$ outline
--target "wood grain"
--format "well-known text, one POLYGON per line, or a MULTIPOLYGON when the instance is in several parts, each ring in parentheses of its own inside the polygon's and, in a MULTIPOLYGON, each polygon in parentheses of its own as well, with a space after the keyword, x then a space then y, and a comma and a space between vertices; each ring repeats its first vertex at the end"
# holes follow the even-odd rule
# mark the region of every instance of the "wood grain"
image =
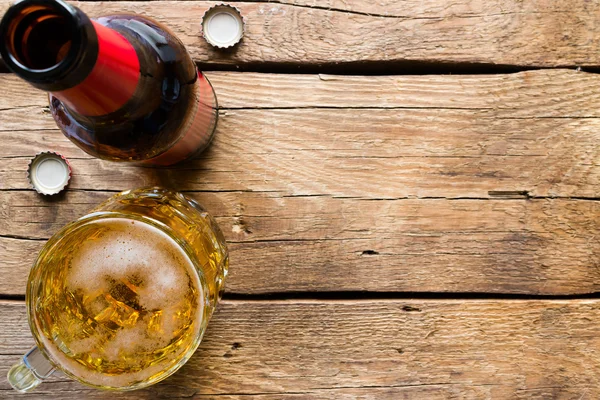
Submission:
MULTIPOLYGON (((203 397, 248 398, 258 395, 263 399, 286 398, 354 398, 364 393, 365 398, 389 399, 434 398, 502 399, 593 398, 600 396, 599 327, 593 322, 600 318, 599 300, 550 301, 386 300, 382 301, 278 301, 260 302, 226 301, 221 304, 198 351, 178 373, 151 389, 125 394, 97 392, 65 379, 55 378, 25 398, 39 398, 45 394, 63 398, 148 398, 203 397)), ((0 374, 5 375, 9 366, 33 344, 26 322, 24 304, 4 301, 0 305, 0 324, 5 328, 0 331, 0 374)), ((0 394, 11 395, 6 380, 1 380, 0 394)))
MULTIPOLYGON (((92 17, 127 12, 150 16, 169 26, 187 47, 195 60, 210 64, 263 65, 313 65, 358 64, 388 62, 394 73, 401 73, 410 63, 469 64, 473 63, 537 67, 578 66, 598 66, 600 59, 597 49, 600 45, 599 26, 596 22, 600 16, 600 11, 593 2, 578 0, 555 2, 548 0, 497 0, 486 2, 475 0, 462 0, 446 3, 434 0, 398 2, 384 0, 369 2, 330 0, 322 4, 310 0, 274 2, 236 2, 247 20, 246 32, 242 42, 232 53, 212 50, 200 35, 200 23, 203 12, 215 2, 197 1, 107 2, 74 2, 92 17)), ((0 13, 4 12, 11 0, 3 0, 0 4, 0 13)))
MULTIPOLYGON (((0 296, 23 296, 28 270, 45 239, 116 191, 136 186, 161 184, 185 191, 215 215, 231 246, 231 270, 226 291, 239 295, 272 293, 293 298, 296 292, 374 292, 447 293, 578 295, 600 292, 599 201, 600 77, 570 70, 538 70, 515 74, 464 76, 360 76, 209 73, 221 105, 221 118, 215 142, 199 161, 169 169, 140 168, 92 159, 63 138, 49 115, 45 96, 9 74, 0 74, 0 276, 0 296), (70 157, 75 173, 68 192, 54 199, 41 198, 29 189, 24 172, 31 155, 49 148, 70 157)), ((222 301, 198 352, 178 374, 148 390, 119 394, 98 392, 58 376, 24 398, 98 399, 181 398, 262 399, 600 399, 599 334, 600 300, 456 300, 330 300, 222 301)), ((592 1, 508 0, 409 0, 403 1, 315 0, 235 1, 248 21, 245 38, 233 52, 216 52, 199 36, 200 17, 213 1, 77 2, 91 17, 128 11, 151 16, 171 27, 202 66, 235 66, 258 70, 353 71, 374 69, 388 74, 471 67, 600 67, 600 9, 592 1)), ((23 302, 0 300, 0 372, 1 376, 33 345, 23 302)), ((0 398, 12 398, 14 393, 2 378, 0 398)), ((12 2, 1 0, 0 13, 12 2)))
MULTIPOLYGON (((25 175, 13 172, 25 169, 29 157, 36 151, 53 147, 71 157, 76 174, 70 188, 114 190, 142 185, 171 183, 181 190, 253 191, 276 192, 292 195, 330 195, 338 197, 386 198, 421 197, 465 197, 488 198, 499 192, 525 193, 533 197, 598 197, 600 192, 596 183, 600 179, 598 134, 600 125, 595 108, 582 104, 598 102, 598 76, 570 71, 537 71, 508 76, 504 79, 442 78, 439 86, 435 78, 396 77, 397 85, 389 88, 387 95, 377 95, 368 82, 379 82, 381 88, 391 81, 389 77, 319 79, 315 77, 266 75, 252 85, 238 86, 235 80, 248 75, 231 73, 214 74, 217 93, 223 101, 220 123, 213 146, 198 161, 169 170, 143 169, 91 159, 68 143, 57 130, 39 95, 30 95, 21 108, 10 106, 0 111, 0 137, 7 145, 0 162, 0 189, 28 189, 25 175), (466 108, 448 106, 461 85, 471 86, 465 92, 474 97, 466 108), (405 107, 402 100, 415 91, 418 82, 429 90, 405 107), (311 80, 314 84, 299 95, 289 88, 311 80), (335 100, 356 91, 361 101, 335 100), (258 109, 237 99, 257 97, 258 109), (313 100, 300 100, 303 94, 314 94, 313 100), (272 88, 284 79, 288 82, 276 90, 272 88), (379 108, 379 97, 383 97, 386 108, 379 108), (428 100, 432 107, 414 105, 428 100), (403 85, 413 87, 403 94, 403 85), (447 98, 437 105, 437 97, 447 98), (236 78, 228 85, 228 76, 236 78), (272 76, 276 83, 267 83, 272 76)), ((20 85, 9 86, 6 103, 24 92, 33 92, 24 83, 20 85)))
POLYGON ((309 291, 343 291, 472 292, 550 294, 582 294, 598 291, 600 248, 595 239, 599 233, 599 138, 600 80, 596 75, 564 70, 489 76, 404 76, 362 77, 233 73, 209 73, 220 99, 222 117, 214 144, 199 161, 171 169, 148 169, 90 159, 59 133, 47 112, 45 96, 10 75, 0 76, 6 95, 0 98, 0 139, 4 144, 0 159, 0 245, 7 256, 0 261, 1 272, 11 278, 0 282, 0 293, 23 295, 27 271, 43 241, 68 222, 80 216, 114 192, 138 186, 158 184, 184 190, 206 206, 217 218, 231 244, 232 267, 227 291, 240 294, 309 291), (69 156, 75 175, 65 196, 46 200, 27 190, 26 165, 32 155, 48 148, 69 156))
MULTIPOLYGON (((491 0, 487 1, 455 0, 451 2, 441 2, 437 0, 404 0, 400 2, 392 0, 376 0, 367 2, 360 0, 277 0, 256 0, 265 3, 290 4, 300 7, 309 7, 327 10, 370 15, 375 16, 394 18, 408 18, 412 16, 416 18, 434 18, 442 14, 446 14, 458 18, 475 18, 497 13, 508 15, 523 13, 558 14, 570 12, 574 13, 589 11, 590 5, 582 1, 573 1, 560 3, 544 0, 533 1, 529 0, 519 1, 509 1, 491 0)), ((231 0, 231 3, 244 3, 244 0, 231 0)))
MULTIPOLYGON (((494 110, 498 117, 527 118, 591 118, 599 116, 600 98, 600 79, 597 74, 567 69, 550 69, 529 71, 510 74, 478 75, 402 75, 366 76, 315 74, 289 74, 220 72, 210 71, 206 72, 217 93, 220 107, 225 109, 248 108, 352 108, 427 109, 494 110)), ((3 94, 0 98, 0 110, 5 111, 14 109, 49 105, 46 94, 24 83, 14 74, 0 74, 3 94)))
MULTIPOLYGON (((234 192, 230 193, 187 193, 214 214, 231 248, 231 267, 226 287, 228 292, 241 294, 315 291, 444 292, 471 292, 549 294, 583 294, 600 291, 600 246, 596 238, 599 231, 600 202, 556 199, 536 200, 509 199, 487 200, 406 199, 398 200, 339 199, 326 196, 282 197, 275 193, 234 192)), ((113 193, 70 191, 58 200, 48 201, 31 191, 4 191, 0 197, 0 253, 4 255, 0 262, 0 294, 24 295, 28 271, 44 241, 70 221, 82 216, 113 193)))

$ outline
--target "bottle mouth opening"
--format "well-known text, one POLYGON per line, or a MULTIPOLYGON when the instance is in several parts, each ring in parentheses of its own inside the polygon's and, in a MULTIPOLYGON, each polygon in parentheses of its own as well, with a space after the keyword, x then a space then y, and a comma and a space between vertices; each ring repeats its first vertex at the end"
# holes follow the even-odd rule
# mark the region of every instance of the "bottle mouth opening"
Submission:
POLYGON ((80 25, 74 9, 61 1, 51 0, 28 0, 17 3, 8 10, 0 23, 0 53, 9 67, 18 73, 33 74, 43 74, 64 69, 68 63, 76 57, 80 46, 80 25))

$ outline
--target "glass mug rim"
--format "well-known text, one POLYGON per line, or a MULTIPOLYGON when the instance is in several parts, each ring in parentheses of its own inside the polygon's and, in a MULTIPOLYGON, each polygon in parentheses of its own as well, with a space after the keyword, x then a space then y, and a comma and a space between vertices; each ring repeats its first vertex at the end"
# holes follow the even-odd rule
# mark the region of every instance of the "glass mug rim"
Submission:
MULTIPOLYGON (((182 239, 171 227, 160 221, 144 215, 119 211, 93 211, 102 207, 110 200, 120 195, 155 194, 155 190, 164 190, 159 188, 144 188, 142 189, 126 191, 111 197, 83 216, 65 225, 49 239, 40 251, 29 274, 27 282, 26 299, 27 316, 30 329, 37 347, 52 366, 72 379, 90 387, 98 389, 117 391, 128 391, 140 389, 157 383, 172 375, 188 361, 197 349, 205 332, 213 310, 207 278, 198 259, 188 242, 182 239), (60 243, 79 233, 78 229, 95 222, 109 219, 122 219, 141 222, 159 230, 170 238, 184 253, 188 260, 192 264, 194 272, 199 281, 200 297, 199 305, 201 309, 197 313, 202 317, 198 322, 197 332, 187 350, 177 356, 169 367, 152 376, 125 386, 107 386, 89 382, 76 374, 69 371, 59 362, 55 360, 45 346, 41 338, 44 334, 36 322, 35 314, 36 300, 36 291, 43 282, 39 275, 46 259, 60 243)), ((195 201, 184 196, 180 196, 195 206, 199 205, 195 201)), ((179 191, 164 191, 168 194, 180 195, 179 191)), ((203 210, 199 206, 198 211, 203 210)))

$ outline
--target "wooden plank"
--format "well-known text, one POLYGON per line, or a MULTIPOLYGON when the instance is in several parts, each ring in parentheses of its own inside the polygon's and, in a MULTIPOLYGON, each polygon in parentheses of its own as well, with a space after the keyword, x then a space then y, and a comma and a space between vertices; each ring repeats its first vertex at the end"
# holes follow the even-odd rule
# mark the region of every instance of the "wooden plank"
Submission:
MULTIPOLYGON (((70 188, 111 190, 169 182, 182 190, 275 191, 292 195, 331 195, 339 197, 392 198, 415 197, 467 197, 488 198, 499 192, 516 192, 535 197, 600 197, 600 188, 595 184, 600 178, 598 137, 600 119, 522 119, 505 121, 463 111, 351 110, 239 110, 222 112, 219 126, 213 145, 196 161, 167 170, 146 169, 89 159, 82 152, 68 151, 76 176, 70 188), (329 126, 326 121, 337 121, 329 126)), ((68 141, 57 131, 44 133, 43 137, 53 136, 48 143, 41 142, 32 148, 17 142, 16 146, 30 149, 18 158, 0 158, 0 189, 27 189, 26 175, 14 171, 25 171, 27 164, 37 149, 48 149, 51 142, 63 142, 57 147, 64 148, 68 141)), ((29 142, 40 131, 33 131, 27 136, 12 132, 2 134, 3 142, 13 144, 12 137, 29 142)), ((32 124, 23 120, 19 125, 32 124)))
MULTIPOLYGON (((576 13, 589 11, 589 5, 584 2, 572 1, 559 3, 551 1, 540 0, 536 1, 527 0, 523 1, 508 1, 492 0, 483 2, 458 0, 449 3, 437 0, 406 0, 399 2, 391 0, 378 0, 367 2, 360 0, 291 0, 281 1, 276 3, 291 4, 301 7, 319 8, 328 10, 393 18, 434 18, 443 13, 458 18, 475 18, 496 13, 502 13, 506 15, 525 13, 551 13, 560 14, 569 12, 576 13)), ((230 3, 243 3, 245 0, 231 0, 230 3)), ((275 3, 271 0, 256 0, 260 2, 275 3)))
MULTIPOLYGON (((511 74, 477 75, 421 75, 354 76, 348 75, 243 73, 210 71, 205 73, 215 88, 220 107, 225 109, 244 108, 360 108, 435 109, 494 110, 499 117, 542 118, 560 117, 581 118, 597 117, 600 104, 600 79, 597 74, 565 69, 527 71, 511 74)), ((44 107, 49 104, 45 92, 30 87, 14 74, 0 74, 3 94, 0 98, 0 110, 31 107, 44 107)))
MULTIPOLYGON (((478 388, 473 388, 466 385, 454 385, 447 387, 440 385, 421 385, 397 387, 376 388, 372 387, 364 388, 332 388, 324 389, 318 388, 302 393, 295 392, 270 394, 257 394, 251 393, 208 395, 198 393, 194 390, 189 390, 185 387, 173 387, 165 383, 152 389, 141 392, 123 392, 111 395, 105 392, 95 391, 85 388, 81 391, 80 387, 70 388, 61 387, 57 390, 43 386, 38 388, 32 393, 18 396, 27 399, 46 399, 51 396, 60 395, 62 399, 81 399, 83 395, 87 399, 135 399, 158 398, 173 398, 174 395, 182 398, 231 400, 240 399, 265 400, 310 400, 314 399, 333 400, 379 400, 383 399, 396 400, 409 400, 423 397, 429 400, 442 400, 462 398, 477 398, 484 392, 478 388)), ((14 357, 8 358, 0 356, 0 362, 14 362, 14 357)), ((573 393, 571 389, 565 388, 565 392, 573 393)), ((7 393, 12 395, 8 388, 7 393)))
MULTIPOLYGON (((436 105, 436 91, 446 98, 444 106, 403 105, 402 84, 416 84, 413 77, 396 78, 399 86, 390 88, 385 100, 386 108, 379 108, 378 96, 372 91, 359 106, 350 106, 347 100, 336 101, 342 91, 359 93, 372 82, 390 83, 390 77, 362 79, 338 77, 321 85, 316 83, 312 100, 306 101, 289 89, 312 78, 276 75, 275 82, 288 81, 277 90, 264 81, 275 75, 241 88, 226 83, 228 75, 242 80, 241 74, 229 73, 215 74, 217 92, 231 108, 223 109, 214 144, 199 161, 168 170, 144 169, 90 159, 72 146, 58 133, 41 97, 36 94, 39 105, 26 104, 21 108, 9 107, 0 112, 0 137, 7 145, 0 161, 0 189, 26 189, 28 185, 25 174, 13 173, 25 169, 30 156, 38 150, 56 147, 72 159, 76 175, 70 188, 113 190, 169 182, 181 190, 266 191, 294 195, 330 195, 338 197, 386 198, 421 197, 466 197, 489 198, 499 192, 525 193, 534 197, 599 197, 600 190, 596 182, 600 179, 597 108, 583 104, 598 102, 598 76, 565 71, 553 72, 537 71, 510 76, 504 79, 459 79, 446 87, 451 78, 444 77, 439 87, 431 77, 430 91, 412 104, 426 101, 436 105), (471 84, 470 94, 486 93, 463 109, 449 106, 454 88, 467 83, 471 84), (252 108, 237 99, 259 97, 259 107, 273 107, 279 98, 284 107, 272 109, 252 108), (306 104, 325 104, 326 109, 306 104), (559 83, 549 83, 555 77, 559 83)), ((30 90, 22 83, 21 89, 9 91, 8 98, 30 90)), ((313 76, 313 82, 324 82, 313 76)))
MULTIPOLYGON (((534 200, 511 199, 483 200, 409 199, 376 201, 361 199, 342 199, 325 196, 283 197, 275 193, 234 192, 230 193, 187 193, 214 214, 231 248, 231 268, 226 287, 229 293, 258 293, 320 291, 488 292, 492 293, 577 294, 592 293, 600 290, 600 245, 595 238, 600 230, 600 202, 556 199, 534 200)), ((60 199, 49 201, 30 191, 3 191, 0 197, 0 253, 4 255, 0 262, 0 293, 23 296, 29 269, 44 241, 67 223, 83 215, 113 193, 70 191, 60 199)))
MULTIPOLYGON (((382 300, 378 301, 277 301, 259 302, 225 301, 220 306, 199 349, 182 370, 164 382, 150 389, 125 394, 97 392, 65 379, 55 379, 27 397, 36 398, 43 394, 63 398, 84 397, 126 399, 156 397, 216 397, 222 395, 244 398, 257 394, 271 399, 294 395, 300 398, 349 398, 363 394, 368 398, 386 399, 411 398, 498 398, 525 399, 566 398, 596 398, 600 396, 598 346, 599 326, 593 322, 600 318, 599 300, 552 301, 382 300)), ((0 331, 0 372, 4 375, 11 364, 33 344, 26 322, 24 304, 4 301, 0 305, 0 324, 5 328, 0 331)), ((0 392, 10 396, 6 380, 1 380, 0 392)))
MULTIPOLYGON (((493 1, 461 0, 448 4, 435 0, 402 2, 395 5, 391 1, 363 2, 359 7, 356 0, 344 7, 345 1, 331 0, 321 5, 309 0, 301 0, 295 4, 248 2, 236 2, 247 19, 246 32, 242 43, 232 53, 212 50, 200 35, 200 21, 205 10, 214 3, 203 1, 103 2, 75 2, 83 10, 93 16, 121 13, 138 13, 150 16, 168 25, 185 44, 196 61, 211 64, 255 65, 260 64, 300 64, 317 66, 321 64, 390 62, 396 72, 401 73, 403 68, 415 62, 428 63, 477 63, 506 65, 555 67, 560 66, 598 66, 600 59, 597 50, 600 44, 600 28, 596 22, 600 16, 600 11, 593 2, 574 0, 560 2, 527 0, 493 1)), ((0 13, 4 12, 12 0, 3 0, 0 4, 0 13)))

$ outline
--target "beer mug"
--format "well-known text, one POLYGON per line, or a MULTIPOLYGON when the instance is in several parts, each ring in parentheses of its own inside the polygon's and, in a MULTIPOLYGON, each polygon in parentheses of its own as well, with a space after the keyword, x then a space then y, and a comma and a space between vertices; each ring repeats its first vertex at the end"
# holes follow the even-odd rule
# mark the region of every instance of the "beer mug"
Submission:
POLYGON ((148 386, 164 379, 180 368, 191 356, 199 345, 208 322, 221 295, 228 266, 228 252, 222 233, 211 216, 194 201, 179 193, 157 188, 125 191, 114 196, 84 216, 66 226, 52 237, 42 249, 29 275, 26 294, 28 321, 37 345, 22 358, 8 373, 8 381, 18 391, 25 392, 35 388, 57 368, 76 381, 101 389, 132 390, 148 386))

